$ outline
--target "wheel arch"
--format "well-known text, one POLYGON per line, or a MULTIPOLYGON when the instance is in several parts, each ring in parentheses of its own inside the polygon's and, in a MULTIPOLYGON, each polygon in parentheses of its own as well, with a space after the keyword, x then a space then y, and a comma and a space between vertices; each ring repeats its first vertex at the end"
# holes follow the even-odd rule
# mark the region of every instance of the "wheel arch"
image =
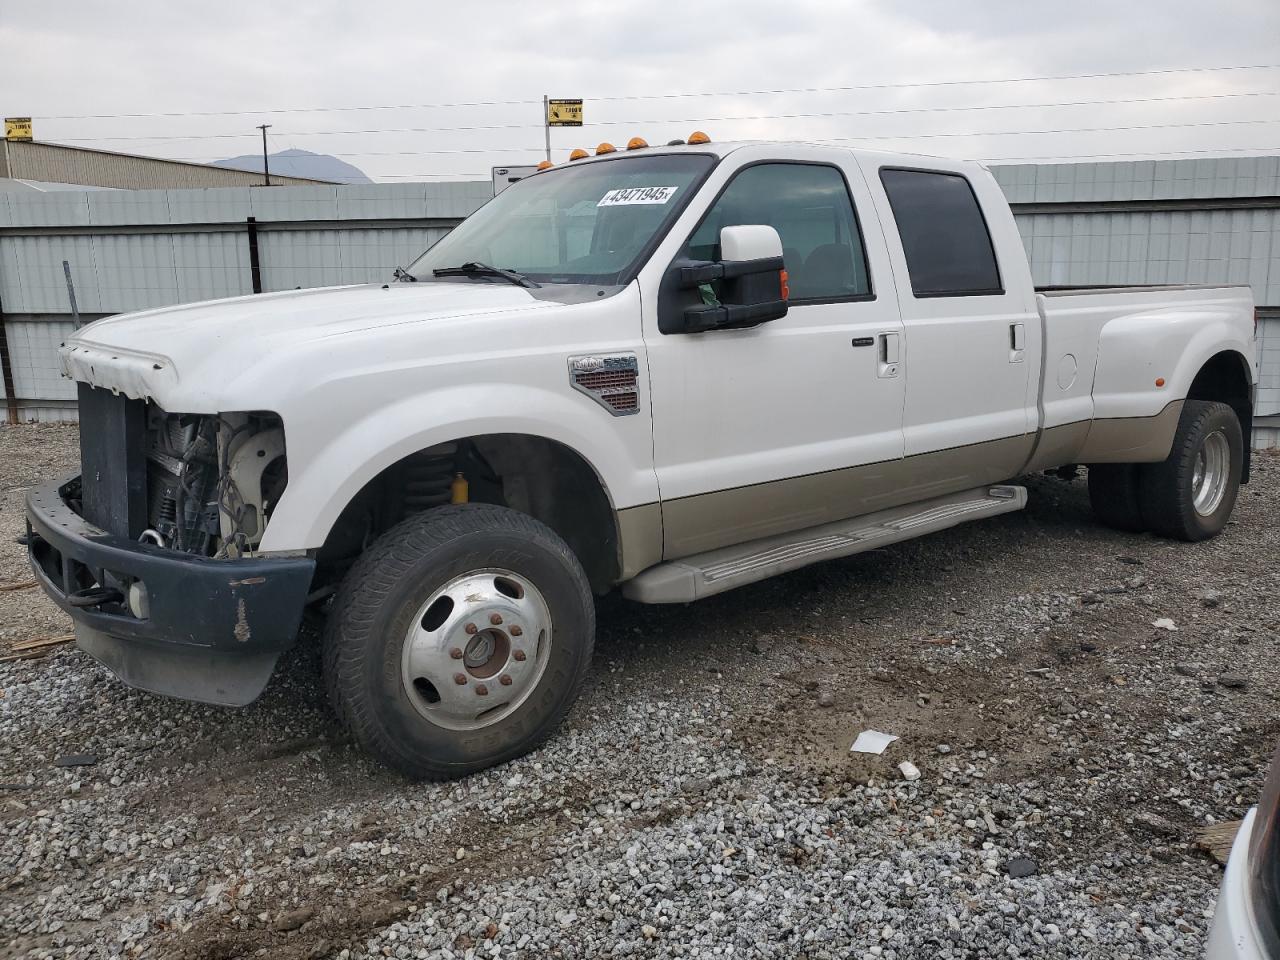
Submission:
POLYGON ((1241 483, 1248 483, 1251 463, 1251 437, 1254 387, 1251 367, 1243 354, 1233 349, 1223 349, 1210 356, 1198 369, 1188 389, 1187 399, 1224 402, 1234 410, 1239 420, 1244 440, 1244 460, 1242 468, 1241 483))
POLYGON ((604 477, 582 453, 560 440, 527 433, 486 433, 437 442, 401 457, 380 468, 347 500, 326 532, 317 554, 321 565, 337 562, 362 550, 371 535, 377 536, 409 514, 451 502, 451 480, 460 473, 468 485, 468 501, 499 504, 539 520, 565 540, 583 566, 594 591, 603 593, 623 578, 624 527, 604 477))

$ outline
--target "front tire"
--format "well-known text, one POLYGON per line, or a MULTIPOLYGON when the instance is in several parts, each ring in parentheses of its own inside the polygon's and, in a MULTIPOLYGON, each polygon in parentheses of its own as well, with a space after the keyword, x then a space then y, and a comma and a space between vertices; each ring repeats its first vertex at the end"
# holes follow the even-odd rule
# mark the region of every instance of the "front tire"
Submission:
POLYGON ((1194 542, 1216 536, 1225 527, 1235 505, 1244 461, 1244 438, 1238 417, 1231 407, 1221 402, 1187 400, 1184 405, 1170 454, 1165 461, 1142 467, 1140 485, 1144 517, 1150 529, 1160 536, 1194 542))
POLYGON ((336 710, 363 750, 414 779, 453 779, 514 758, 534 748, 557 728, 584 683, 594 643, 594 604, 585 573, 566 543, 542 523, 512 510, 484 503, 437 508, 412 516, 380 537, 360 558, 341 584, 326 629, 323 648, 326 682, 336 710))

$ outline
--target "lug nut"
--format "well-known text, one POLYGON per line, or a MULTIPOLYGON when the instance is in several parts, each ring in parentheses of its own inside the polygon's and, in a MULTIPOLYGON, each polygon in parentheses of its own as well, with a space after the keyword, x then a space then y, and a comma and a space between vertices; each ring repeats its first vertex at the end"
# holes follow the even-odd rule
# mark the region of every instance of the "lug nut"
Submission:
POLYGON ((488 692, 487 686, 483 684, 479 684, 475 689, 476 694, 482 696, 486 696, 488 692))
POLYGON ((500 678, 500 683, 504 686, 510 686, 512 683, 512 678, 508 675, 502 675, 500 678))
POLYGON ((526 659, 526 655, 525 651, 516 649, 518 650, 513 651, 513 656, 515 660, 519 661, 523 661, 526 659))
POLYGON ((522 628, 518 625, 512 625, 509 630, 511 635, 517 637, 521 636, 523 632, 522 628))
POLYGON ((454 680, 455 684, 460 685, 465 685, 467 682, 467 678, 465 674, 461 673, 454 674, 454 680))
POLYGON ((456 659, 462 659, 464 654, 462 649, 455 647, 449 651, 451 658, 456 659))
POLYGON ((479 631, 475 623, 467 623, 464 628, 466 634, 473 635, 479 631))
POLYGON ((490 614, 489 620, 492 625, 499 625, 504 621, 501 615, 497 613, 490 614))

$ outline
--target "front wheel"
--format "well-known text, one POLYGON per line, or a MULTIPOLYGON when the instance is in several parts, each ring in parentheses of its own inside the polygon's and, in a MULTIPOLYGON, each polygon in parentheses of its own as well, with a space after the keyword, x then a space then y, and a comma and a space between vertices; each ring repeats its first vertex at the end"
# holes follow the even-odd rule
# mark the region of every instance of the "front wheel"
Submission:
POLYGON ((556 729, 579 692, 588 668, 594 640, 594 604, 584 571, 564 541, 542 523, 517 512, 488 504, 442 507, 412 516, 380 538, 364 553, 342 583, 326 628, 324 657, 326 680, 335 708, 365 751, 414 778, 441 779, 462 776, 528 752, 556 729))
POLYGON ((1238 417, 1231 407, 1221 402, 1186 400, 1182 411, 1171 452, 1164 462, 1143 466, 1140 476, 1142 514, 1151 531, 1161 536, 1188 541, 1201 541, 1217 535, 1225 527, 1235 505, 1244 461, 1244 438, 1238 417))

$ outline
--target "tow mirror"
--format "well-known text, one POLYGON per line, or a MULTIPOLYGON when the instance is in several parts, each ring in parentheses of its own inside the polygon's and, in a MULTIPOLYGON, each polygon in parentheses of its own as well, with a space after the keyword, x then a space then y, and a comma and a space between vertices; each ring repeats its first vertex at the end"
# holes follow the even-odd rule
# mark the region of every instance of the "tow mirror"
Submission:
POLYGON ((687 333, 746 328, 786 316, 789 294, 781 240, 775 228, 767 225, 736 225, 722 228, 720 235, 721 260, 715 261, 675 260, 664 279, 659 329, 664 333, 687 333))

